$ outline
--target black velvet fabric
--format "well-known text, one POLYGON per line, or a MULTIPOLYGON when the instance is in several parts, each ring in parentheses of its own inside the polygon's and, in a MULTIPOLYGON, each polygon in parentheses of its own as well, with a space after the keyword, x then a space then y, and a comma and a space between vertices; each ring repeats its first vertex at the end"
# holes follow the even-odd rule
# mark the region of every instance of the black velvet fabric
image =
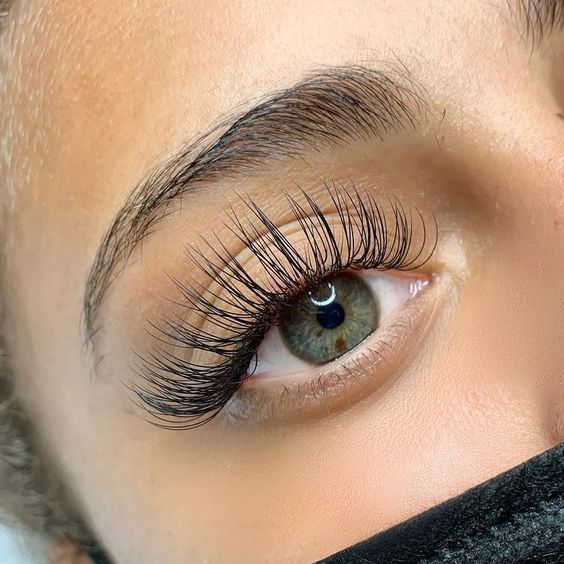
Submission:
POLYGON ((419 515, 321 561, 322 564, 369 563, 422 563, 491 564, 530 563, 541 564, 564 563, 564 442, 526 462, 419 515))

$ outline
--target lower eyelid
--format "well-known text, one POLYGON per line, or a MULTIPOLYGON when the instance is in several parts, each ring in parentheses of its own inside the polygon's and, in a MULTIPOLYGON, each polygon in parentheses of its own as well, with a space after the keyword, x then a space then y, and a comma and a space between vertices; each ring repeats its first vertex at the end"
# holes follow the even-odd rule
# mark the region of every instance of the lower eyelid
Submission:
POLYGON ((436 278, 417 299, 412 300, 378 330, 353 350, 323 367, 314 369, 309 379, 291 382, 285 377, 270 379, 249 379, 227 404, 221 418, 226 424, 245 425, 288 423, 289 419, 296 423, 304 419, 326 416, 329 412, 334 414, 353 405, 368 395, 384 393, 407 367, 410 361, 423 346, 423 342, 450 287, 450 278, 445 273, 436 278))

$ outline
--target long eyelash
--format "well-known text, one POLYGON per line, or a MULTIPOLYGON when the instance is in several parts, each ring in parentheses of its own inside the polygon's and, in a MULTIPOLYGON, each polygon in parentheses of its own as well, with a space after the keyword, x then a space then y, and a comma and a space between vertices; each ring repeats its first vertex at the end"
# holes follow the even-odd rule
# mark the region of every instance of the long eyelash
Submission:
POLYGON ((337 218, 332 224, 315 200, 302 189, 299 199, 286 193, 289 208, 301 231, 303 246, 298 249, 253 200, 243 200, 249 213, 242 219, 232 212, 226 225, 235 239, 251 252, 264 270, 268 282, 264 285, 257 282, 221 240, 204 244, 205 252, 193 247, 187 249, 188 259, 221 289, 217 293, 206 288, 189 286, 176 279, 170 278, 185 301, 182 306, 189 309, 190 317, 202 323, 187 322, 187 316, 167 318, 161 325, 151 324, 151 333, 155 338, 154 349, 133 368, 145 383, 141 386, 132 382, 130 386, 141 404, 157 421, 157 425, 173 429, 188 429, 202 425, 214 418, 239 388, 266 332, 291 306, 295 297, 306 289, 313 289, 325 278, 347 270, 374 269, 416 269, 429 259, 436 246, 438 230, 435 221, 430 231, 421 213, 415 208, 406 209, 399 200, 388 199, 392 220, 373 196, 359 192, 354 186, 326 185, 337 218), (196 363, 176 355, 173 350, 188 350, 206 352, 216 361, 211 365, 196 363), (419 223, 422 235, 414 250, 414 222, 419 223))

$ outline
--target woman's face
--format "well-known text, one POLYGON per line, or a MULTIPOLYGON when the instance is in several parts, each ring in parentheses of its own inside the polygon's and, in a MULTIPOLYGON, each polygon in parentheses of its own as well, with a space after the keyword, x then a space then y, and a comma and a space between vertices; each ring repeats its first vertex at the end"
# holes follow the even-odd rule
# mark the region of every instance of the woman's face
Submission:
POLYGON ((16 4, 3 40, 9 44, 2 121, 5 136, 2 199, 6 213, 7 264, 2 280, 8 308, 7 339, 20 394, 48 450, 109 554, 118 562, 304 562, 321 558, 397 523, 552 446, 563 439, 564 299, 564 37, 556 24, 527 15, 526 2, 372 0, 219 2, 40 0, 16 4), (326 278, 341 270, 357 273, 326 278), (138 185, 136 201, 127 199, 138 185))

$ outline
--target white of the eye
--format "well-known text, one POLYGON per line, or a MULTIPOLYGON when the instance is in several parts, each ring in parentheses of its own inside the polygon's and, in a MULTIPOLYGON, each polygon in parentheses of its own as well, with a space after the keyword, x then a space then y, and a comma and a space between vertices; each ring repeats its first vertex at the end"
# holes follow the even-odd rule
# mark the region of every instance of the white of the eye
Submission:
POLYGON ((248 373, 258 377, 263 377, 274 376, 283 374, 290 375, 310 369, 316 365, 307 362, 292 354, 285 344, 279 328, 273 326, 267 333, 259 347, 255 358, 251 362, 248 373))
MULTIPOLYGON (((278 327, 273 327, 267 333, 257 352, 256 359, 250 362, 249 373, 256 377, 264 378, 280 376, 290 376, 310 370, 317 365, 305 361, 294 355, 285 344, 278 327)), ((413 297, 429 283, 424 280, 403 275, 397 275, 373 271, 363 271, 357 273, 369 287, 380 308, 380 324, 407 300, 413 297)), ((332 301, 335 296, 333 286, 331 298, 315 303, 319 305, 323 305, 332 301)))
POLYGON ((370 289, 374 298, 378 304, 380 309, 380 323, 382 323, 396 308, 407 300, 415 295, 413 287, 414 279, 407 276, 396 275, 386 273, 365 271, 359 274, 370 289))

